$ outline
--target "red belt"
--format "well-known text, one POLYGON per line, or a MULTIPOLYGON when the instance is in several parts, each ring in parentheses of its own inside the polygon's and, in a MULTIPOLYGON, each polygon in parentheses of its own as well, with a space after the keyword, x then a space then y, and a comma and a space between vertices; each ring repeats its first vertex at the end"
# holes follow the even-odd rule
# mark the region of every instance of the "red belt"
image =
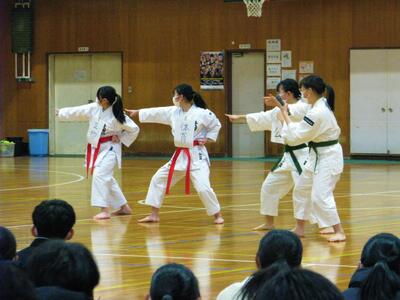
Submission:
MULTIPOLYGON (((96 161, 98 156, 101 144, 105 143, 106 142, 112 141, 113 136, 108 136, 106 137, 102 137, 100 138, 97 146, 94 151, 92 166, 91 171, 91 175, 93 175, 94 170, 96 161)), ((86 158, 87 162, 86 164, 87 176, 88 176, 89 171, 89 167, 91 160, 92 145, 88 143, 87 148, 86 158)))
MULTIPOLYGON (((190 172, 191 158, 189 150, 189 148, 186 148, 178 147, 173 156, 168 174, 167 184, 166 189, 166 194, 169 194, 171 184, 174 171, 176 162, 179 156, 182 151, 187 155, 188 161, 186 170, 185 185, 185 194, 190 194, 190 172)), ((193 143, 193 146, 197 146, 201 144, 196 139, 193 143)))

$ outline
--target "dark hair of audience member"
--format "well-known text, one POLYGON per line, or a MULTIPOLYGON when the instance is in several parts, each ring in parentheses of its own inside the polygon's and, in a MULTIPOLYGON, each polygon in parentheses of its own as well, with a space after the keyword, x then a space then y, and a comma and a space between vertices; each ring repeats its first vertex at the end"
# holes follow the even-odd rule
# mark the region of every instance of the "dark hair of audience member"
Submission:
POLYGON ((28 277, 26 273, 13 263, 4 261, 0 263, 0 300, 36 300, 37 298, 35 292, 34 286, 28 277))
POLYGON ((43 201, 38 205, 35 208, 32 214, 33 223, 37 232, 37 236, 41 237, 52 238, 66 239, 69 233, 74 225, 76 221, 76 216, 73 208, 70 204, 63 200, 55 199, 43 201))
POLYGON ((273 277, 277 272, 288 269, 298 267, 301 265, 303 248, 300 240, 297 235, 290 231, 284 230, 272 230, 263 237, 260 241, 256 259, 259 270, 253 274, 242 288, 240 294, 241 299, 253 299, 257 294, 258 289, 263 285, 265 281, 273 277))
POLYGON ((16 256, 16 249, 17 245, 16 244, 16 240, 12 232, 8 229, 6 227, 0 226, 0 261, 5 260, 13 260, 16 256))
POLYGON ((266 299, 271 300, 340 300, 344 299, 343 296, 337 287, 330 281, 323 276, 319 274, 309 270, 298 268, 291 269, 287 269, 278 273, 272 278, 265 282, 265 283, 260 289, 256 297, 251 299, 262 300, 266 299))
POLYGON ((362 267, 371 269, 366 280, 362 283, 361 290, 361 299, 376 300, 380 300, 393 299, 400 290, 400 240, 392 234, 386 233, 382 233, 376 235, 369 239, 362 250, 361 259, 362 267))
POLYGON ((99 270, 93 257, 89 250, 82 245, 77 243, 67 243, 61 240, 51 240, 38 246, 34 251, 28 261, 27 270, 32 280, 36 287, 49 286, 56 286, 72 291, 83 292, 92 298, 94 288, 98 285, 100 278, 99 270))
POLYGON ((156 270, 151 279, 150 294, 151 300, 196 300, 200 298, 200 293, 197 279, 191 270, 180 264, 172 263, 163 266, 156 270))

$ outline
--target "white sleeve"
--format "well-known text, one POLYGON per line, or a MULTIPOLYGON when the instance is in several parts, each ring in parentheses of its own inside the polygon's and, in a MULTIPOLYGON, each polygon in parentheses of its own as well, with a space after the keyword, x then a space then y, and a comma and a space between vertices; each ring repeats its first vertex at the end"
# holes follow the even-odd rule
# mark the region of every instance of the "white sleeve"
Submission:
POLYGON ((310 109, 311 107, 311 105, 307 103, 302 100, 298 100, 296 103, 288 105, 288 109, 290 114, 289 116, 292 121, 297 122, 301 121, 310 109))
POLYGON ((211 140, 216 141, 220 130, 221 129, 221 125, 220 122, 214 113, 209 110, 206 110, 205 119, 204 117, 205 126, 207 130, 206 138, 211 140))
POLYGON ((61 121, 88 121, 90 118, 99 107, 97 103, 92 103, 88 104, 79 106, 63 108, 59 109, 57 118, 61 121))
POLYGON ((250 130, 253 131, 271 131, 272 129, 272 123, 277 119, 277 115, 279 112, 279 107, 278 109, 277 107, 273 109, 268 111, 255 113, 251 113, 246 115, 246 120, 250 130))
POLYGON ((311 112, 305 116, 301 122, 292 122, 287 125, 285 124, 282 130, 282 136, 284 139, 286 144, 292 145, 296 145, 309 142, 313 140, 316 137, 320 135, 319 129, 321 128, 321 123, 317 115, 311 112))
POLYGON ((142 123, 158 123, 166 125, 171 125, 172 121, 172 116, 173 112, 178 108, 174 106, 169 106, 167 107, 161 107, 142 109, 139 110, 139 121, 142 123))
POLYGON ((120 137, 120 141, 126 146, 129 147, 136 139, 138 135, 140 130, 136 123, 131 119, 127 116, 125 116, 126 120, 126 121, 122 126, 122 132, 120 137))

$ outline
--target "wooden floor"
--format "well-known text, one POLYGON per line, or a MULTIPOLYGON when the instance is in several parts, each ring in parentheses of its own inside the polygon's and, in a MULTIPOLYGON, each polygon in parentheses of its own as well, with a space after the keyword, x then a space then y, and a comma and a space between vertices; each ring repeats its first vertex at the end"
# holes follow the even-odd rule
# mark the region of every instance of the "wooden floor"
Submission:
MULTIPOLYGON (((16 234, 19 250, 30 243, 31 213, 35 205, 43 199, 59 198, 69 201, 75 208, 78 220, 75 229, 76 234, 73 241, 83 243, 93 251, 101 272, 101 282, 95 293, 97 299, 142 299, 148 290, 151 274, 160 266, 168 262, 184 263, 192 269, 199 279, 203 299, 214 299, 218 292, 231 283, 242 280, 255 269, 254 258, 261 234, 250 230, 264 220, 259 214, 259 189, 272 163, 262 161, 213 161, 211 181, 221 203, 226 223, 222 226, 215 226, 205 212, 197 195, 183 196, 183 183, 178 184, 173 190, 172 195, 166 198, 161 214, 161 225, 138 225, 136 221, 150 210, 139 202, 144 199, 151 176, 166 161, 159 159, 124 159, 123 169, 116 174, 127 199, 134 210, 134 216, 112 218, 110 221, 96 222, 90 218, 98 211, 90 206, 90 181, 85 179, 82 158, 24 158, 0 158, 0 224, 8 227, 16 234)), ((303 242, 304 247, 303 266, 322 273, 338 285, 340 289, 344 289, 358 262, 362 246, 371 235, 381 232, 390 232, 400 235, 400 164, 370 162, 346 164, 344 172, 335 193, 340 215, 348 238, 346 243, 328 244, 325 238, 317 234, 316 228, 309 226, 303 242)), ((293 224, 291 195, 287 195, 280 204, 280 216, 277 220, 277 227, 290 229, 293 224)))

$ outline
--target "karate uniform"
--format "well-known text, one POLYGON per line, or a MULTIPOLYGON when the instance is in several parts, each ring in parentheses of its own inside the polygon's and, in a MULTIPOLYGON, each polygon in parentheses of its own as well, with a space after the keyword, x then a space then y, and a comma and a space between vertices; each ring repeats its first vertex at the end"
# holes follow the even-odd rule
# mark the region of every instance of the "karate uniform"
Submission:
POLYGON ((285 124, 282 131, 282 136, 287 144, 292 145, 296 145, 300 143, 308 143, 310 147, 309 156, 306 163, 293 191, 294 195, 295 218, 302 220, 309 220, 313 211, 317 222, 320 227, 329 227, 340 223, 333 192, 343 170, 343 155, 342 148, 338 141, 341 131, 337 123, 335 116, 329 107, 325 98, 320 98, 307 113, 301 122, 285 124))
MULTIPOLYGON (((293 187, 297 181, 300 175, 302 167, 306 161, 308 156, 308 147, 304 144, 298 149, 292 151, 292 153, 285 151, 281 159, 273 169, 267 176, 263 183, 261 188, 260 199, 261 202, 260 211, 261 215, 278 216, 278 212, 279 200, 285 196, 293 187), (296 166, 294 159, 298 161, 296 166)), ((251 131, 271 131, 271 142, 285 144, 281 136, 282 125, 277 116, 281 109, 277 108, 264 112, 246 114, 247 123, 251 131)), ((289 105, 290 117, 292 121, 299 121, 304 117, 311 106, 302 100, 300 100, 295 103, 289 105)), ((286 150, 289 150, 286 145, 286 150)))
MULTIPOLYGON (((210 139, 216 142, 221 125, 215 114, 209 110, 198 107, 194 103, 186 113, 179 107, 173 106, 143 109, 139 110, 139 121, 145 123, 158 123, 171 126, 174 139, 174 143, 177 148, 187 149, 190 156, 190 164, 189 168, 190 178, 201 200, 207 211, 207 215, 214 215, 220 211, 220 206, 215 193, 211 187, 209 178, 210 172, 210 162, 207 150, 204 145, 194 145, 196 140, 203 139, 210 139)), ((173 159, 159 169, 152 178, 150 183, 148 192, 146 197, 145 204, 158 208, 162 206, 163 200, 166 192, 168 176, 173 159)), ((185 176, 188 166, 188 158, 186 152, 181 152, 177 158, 171 183, 171 187, 185 176)))
POLYGON ((90 147, 86 154, 86 167, 89 169, 94 167, 93 174, 91 196, 91 205, 99 207, 109 207, 118 208, 126 204, 127 202, 117 182, 113 176, 113 171, 116 164, 121 169, 122 146, 121 143, 128 147, 134 142, 139 133, 139 128, 129 117, 125 115, 126 121, 123 125, 115 118, 111 106, 107 109, 103 111, 102 107, 97 102, 85 105, 60 109, 58 115, 59 121, 89 121, 89 125, 88 137, 90 131, 98 125, 101 125, 101 131, 99 139, 97 141, 98 145, 94 142, 90 147), (112 136, 119 136, 120 143, 114 143, 110 140, 112 136), (99 147, 98 155, 96 160, 96 146, 99 147), (101 140, 107 140, 101 144, 101 140))

